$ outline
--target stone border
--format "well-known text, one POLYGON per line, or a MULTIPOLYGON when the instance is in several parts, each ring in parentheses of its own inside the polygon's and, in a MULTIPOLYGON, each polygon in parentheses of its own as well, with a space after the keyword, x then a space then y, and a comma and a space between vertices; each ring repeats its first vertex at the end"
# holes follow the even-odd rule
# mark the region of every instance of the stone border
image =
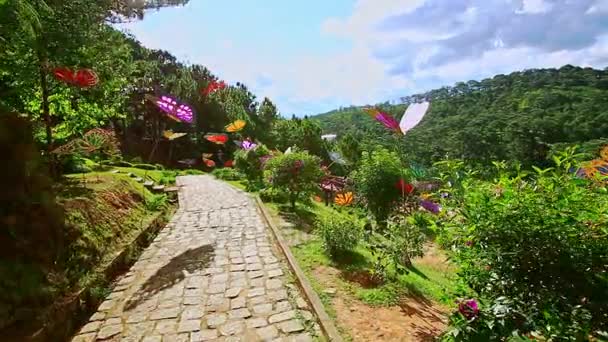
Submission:
POLYGON ((296 260, 282 236, 279 230, 272 221, 271 217, 259 195, 251 195, 253 197, 261 213, 264 220, 271 229, 276 240, 288 263, 296 278, 300 288, 310 304, 319 321, 322 330, 325 334, 329 341, 342 342, 343 340, 333 322, 326 312, 320 299, 312 287, 303 271, 299 266, 296 260))

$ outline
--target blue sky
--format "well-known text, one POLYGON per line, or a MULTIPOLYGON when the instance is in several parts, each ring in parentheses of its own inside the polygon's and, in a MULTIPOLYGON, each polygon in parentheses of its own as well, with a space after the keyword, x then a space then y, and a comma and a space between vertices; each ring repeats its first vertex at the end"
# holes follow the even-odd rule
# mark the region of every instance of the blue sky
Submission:
POLYGON ((608 66, 608 0, 311 0, 303 1, 269 0, 258 1, 246 0, 191 0, 189 5, 147 13, 145 20, 122 25, 148 47, 167 50, 183 61, 205 65, 228 83, 244 82, 261 100, 265 95, 274 101, 285 116, 321 113, 341 106, 374 104, 461 81, 477 79, 528 68, 557 67, 567 64, 604 68, 608 66))

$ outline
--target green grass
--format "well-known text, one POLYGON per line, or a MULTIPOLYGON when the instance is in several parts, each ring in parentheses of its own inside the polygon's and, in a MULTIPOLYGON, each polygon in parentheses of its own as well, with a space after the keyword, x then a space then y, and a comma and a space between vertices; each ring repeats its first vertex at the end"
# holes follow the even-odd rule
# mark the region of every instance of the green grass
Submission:
POLYGON ((244 191, 246 191, 246 185, 243 180, 224 180, 224 182, 226 182, 244 191))
MULTIPOLYGON (((364 287, 357 283, 340 278, 339 285, 350 292, 368 305, 379 305, 388 306, 398 304, 404 296, 414 296, 447 305, 453 303, 455 288, 455 270, 443 264, 435 265, 414 260, 412 269, 406 274, 397 276, 376 287, 364 287)), ((374 258, 364 242, 360 243, 356 249, 344 257, 337 259, 330 258, 325 252, 321 239, 316 237, 309 242, 292 247, 294 255, 311 280, 312 271, 319 266, 330 266, 336 268, 345 274, 354 274, 368 271, 372 267, 374 258)), ((331 215, 336 213, 334 208, 314 202, 310 205, 295 211, 300 215, 306 215, 301 219, 306 222, 321 214, 331 215)), ((282 206, 270 203, 271 212, 276 214, 282 211, 282 206)), ((322 289, 315 289, 322 296, 322 289)), ((389 269, 389 273, 394 274, 393 270, 389 269)), ((346 212, 342 210, 342 215, 346 212)))

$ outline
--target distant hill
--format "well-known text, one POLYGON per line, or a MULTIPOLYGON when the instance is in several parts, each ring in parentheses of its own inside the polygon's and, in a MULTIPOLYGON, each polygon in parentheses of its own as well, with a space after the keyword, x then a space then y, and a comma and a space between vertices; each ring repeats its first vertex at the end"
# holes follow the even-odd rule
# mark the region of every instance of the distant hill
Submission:
MULTIPOLYGON (((400 148, 416 161, 428 163, 448 155, 480 162, 492 160, 518 160, 524 163, 536 163, 544 161, 553 144, 580 144, 595 140, 608 138, 608 68, 601 70, 567 65, 559 69, 535 69, 512 73, 478 81, 459 82, 450 87, 444 87, 421 94, 402 98, 403 104, 396 105, 382 104, 377 106, 400 120, 408 103, 420 101, 425 98, 431 99, 431 108, 419 126, 400 139, 400 148)), ((310 117, 320 123, 325 134, 334 133, 340 136, 347 134, 353 135, 362 141, 385 141, 387 133, 358 107, 349 107, 310 117)))

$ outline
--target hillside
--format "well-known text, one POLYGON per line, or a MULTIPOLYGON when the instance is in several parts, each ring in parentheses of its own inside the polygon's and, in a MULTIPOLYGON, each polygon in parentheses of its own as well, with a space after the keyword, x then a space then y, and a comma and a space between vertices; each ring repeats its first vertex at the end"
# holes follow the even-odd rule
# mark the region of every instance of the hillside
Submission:
MULTIPOLYGON (((526 164, 543 162, 554 144, 581 144, 597 139, 608 138, 608 68, 601 70, 575 67, 568 65, 558 69, 537 69, 497 76, 479 81, 460 82, 450 87, 445 87, 402 99, 405 104, 397 105, 382 104, 378 106, 400 120, 407 103, 427 98, 432 102, 431 108, 425 119, 403 139, 400 148, 416 161, 426 163, 448 155, 482 163, 495 159, 518 160, 526 164)), ((357 107, 349 107, 311 117, 320 123, 324 133, 335 133, 342 136, 348 133, 362 139, 370 140, 364 132, 373 132, 371 142, 395 143, 392 139, 387 141, 387 133, 357 107)))

